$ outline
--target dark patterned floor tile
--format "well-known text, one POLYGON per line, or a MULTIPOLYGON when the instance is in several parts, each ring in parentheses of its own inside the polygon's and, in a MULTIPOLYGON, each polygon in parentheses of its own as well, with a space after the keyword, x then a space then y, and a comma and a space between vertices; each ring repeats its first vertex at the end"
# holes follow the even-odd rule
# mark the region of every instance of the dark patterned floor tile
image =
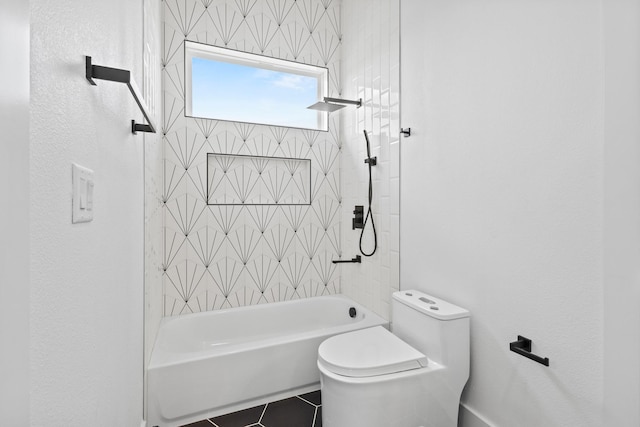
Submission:
POLYGON ((252 425, 256 425, 259 421, 264 409, 264 404, 259 406, 236 412, 229 414, 210 419, 219 427, 243 427, 252 425))
POLYGON ((300 395, 299 397, 306 400, 315 405, 321 405, 321 390, 317 390, 312 392, 300 395))
POLYGON ((314 416, 316 407, 305 402, 297 397, 290 398, 268 404, 261 422, 264 427, 313 427, 314 416))
POLYGON ((207 420, 202 420, 204 421, 200 421, 186 425, 182 426, 183 427, 214 427, 212 423, 207 420))
POLYGON ((315 422, 313 427, 322 427, 322 408, 320 405, 317 409, 316 415, 315 422))

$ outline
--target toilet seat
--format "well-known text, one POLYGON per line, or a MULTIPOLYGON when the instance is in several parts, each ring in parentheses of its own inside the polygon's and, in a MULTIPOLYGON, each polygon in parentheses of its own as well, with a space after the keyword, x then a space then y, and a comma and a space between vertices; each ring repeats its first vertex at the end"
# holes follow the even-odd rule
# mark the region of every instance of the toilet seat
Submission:
POLYGON ((318 352, 318 359, 327 369, 335 374, 352 377, 369 377, 395 373, 425 367, 429 364, 426 356, 403 341, 381 326, 378 326, 334 336, 324 341, 320 346, 318 352))

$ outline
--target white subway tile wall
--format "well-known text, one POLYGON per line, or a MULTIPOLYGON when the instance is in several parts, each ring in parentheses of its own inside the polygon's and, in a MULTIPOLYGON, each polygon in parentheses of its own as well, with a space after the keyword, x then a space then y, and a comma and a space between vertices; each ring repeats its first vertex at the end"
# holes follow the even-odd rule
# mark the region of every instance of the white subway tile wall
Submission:
MULTIPOLYGON (((145 305, 145 365, 150 359, 151 352, 163 314, 162 306, 163 296, 162 288, 163 238, 164 212, 162 200, 163 188, 163 169, 164 155, 162 136, 158 133, 144 133, 144 181, 145 185, 144 200, 145 223, 144 227, 145 239, 144 297, 145 305)), ((162 3, 152 0, 143 0, 144 30, 143 36, 144 50, 143 77, 143 95, 157 126, 161 121, 162 113, 160 100, 162 96, 161 79, 161 53, 162 3)))
MULTIPOLYGON (((362 257, 362 264, 346 264, 342 266, 342 292, 388 319, 391 294, 399 288, 399 170, 400 164, 399 113, 399 0, 344 0, 342 8, 342 17, 344 36, 342 40, 342 89, 344 98, 362 98, 364 106, 359 109, 343 109, 341 113, 341 138, 343 145, 341 164, 341 177, 343 184, 342 212, 343 256, 349 258, 359 253, 360 230, 351 230, 352 213, 354 205, 364 205, 367 209, 368 183, 368 172, 365 164, 366 148, 363 131, 368 131, 372 146, 372 156, 378 156, 378 164, 373 169, 373 214, 378 236, 378 249, 372 257, 362 257)), ((372 230, 368 223, 363 240, 364 252, 370 252, 372 243, 372 230)))

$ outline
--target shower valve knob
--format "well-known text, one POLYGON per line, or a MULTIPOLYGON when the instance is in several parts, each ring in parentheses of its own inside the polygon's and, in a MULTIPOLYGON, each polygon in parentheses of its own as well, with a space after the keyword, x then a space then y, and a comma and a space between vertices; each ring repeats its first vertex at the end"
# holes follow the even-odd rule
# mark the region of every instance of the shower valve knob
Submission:
POLYGON ((354 216, 354 218, 352 218, 352 228, 353 230, 358 229, 362 229, 364 226, 364 206, 360 205, 356 205, 354 211, 353 210, 354 216))

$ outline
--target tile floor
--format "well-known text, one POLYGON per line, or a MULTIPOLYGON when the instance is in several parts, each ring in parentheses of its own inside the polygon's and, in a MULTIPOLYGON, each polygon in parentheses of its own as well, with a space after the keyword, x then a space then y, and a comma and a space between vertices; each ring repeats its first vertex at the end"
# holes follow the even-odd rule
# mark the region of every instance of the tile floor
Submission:
POLYGON ((313 392, 251 408, 233 413, 189 424, 183 427, 322 427, 321 406, 321 394, 319 390, 313 392))

